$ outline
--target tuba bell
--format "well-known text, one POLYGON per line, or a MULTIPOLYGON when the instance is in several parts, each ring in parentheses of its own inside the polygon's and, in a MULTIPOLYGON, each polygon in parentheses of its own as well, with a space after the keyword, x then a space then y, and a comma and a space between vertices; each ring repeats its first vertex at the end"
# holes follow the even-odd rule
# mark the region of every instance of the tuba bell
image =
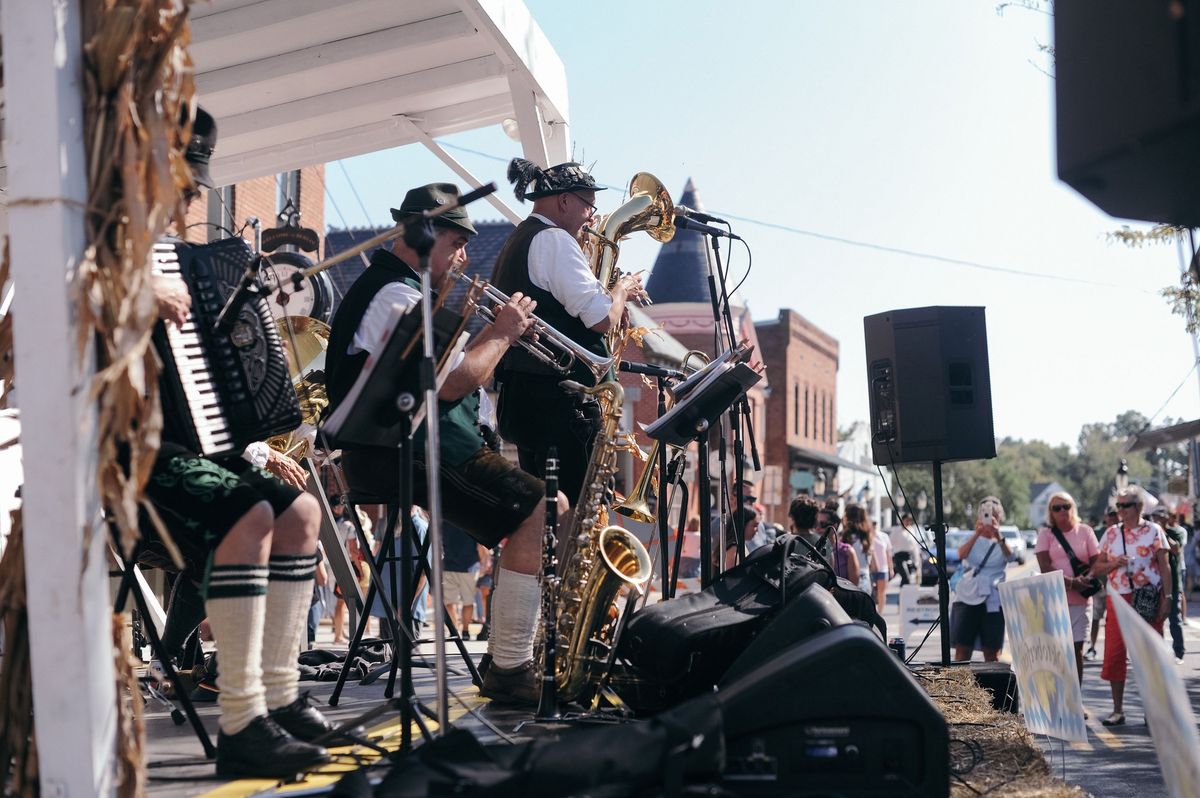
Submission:
MULTIPOLYGON (((611 291, 622 275, 616 265, 619 255, 619 241, 636 232, 645 232, 661 244, 671 240, 675 233, 674 208, 669 192, 655 176, 647 172, 639 172, 632 178, 629 188, 629 198, 615 210, 601 219, 597 230, 585 226, 584 231, 595 238, 595 244, 591 248, 590 267, 605 289, 611 291)), ((605 334, 610 351, 616 353, 627 330, 614 328, 605 334)))

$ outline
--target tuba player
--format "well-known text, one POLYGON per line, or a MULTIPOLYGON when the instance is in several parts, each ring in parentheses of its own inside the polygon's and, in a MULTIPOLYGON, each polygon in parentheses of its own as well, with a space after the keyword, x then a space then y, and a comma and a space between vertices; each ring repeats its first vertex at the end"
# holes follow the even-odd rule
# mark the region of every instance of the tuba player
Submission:
MULTIPOLYGON (((627 297, 641 293, 641 277, 626 274, 608 291, 593 274, 577 239, 584 224, 596 214, 596 192, 603 189, 578 163, 566 163, 543 169, 525 159, 512 159, 507 173, 519 201, 533 200, 532 214, 513 231, 498 256, 491 283, 507 294, 518 292, 537 300, 539 319, 600 356, 609 356, 603 334, 625 320, 627 297)), ((499 390, 498 430, 503 438, 517 445, 521 469, 543 477, 549 447, 557 447, 560 487, 571 498, 579 497, 599 423, 596 400, 566 392, 559 385, 564 376, 517 347, 506 353, 497 370, 499 390)), ((591 372, 581 365, 570 378, 586 385, 595 382, 591 372)))

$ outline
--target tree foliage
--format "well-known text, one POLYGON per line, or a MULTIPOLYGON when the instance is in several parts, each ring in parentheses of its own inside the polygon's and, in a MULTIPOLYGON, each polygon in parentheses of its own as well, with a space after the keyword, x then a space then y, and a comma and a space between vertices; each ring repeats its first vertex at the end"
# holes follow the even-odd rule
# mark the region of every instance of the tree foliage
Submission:
MULTIPOLYGON (((990 494, 999 497, 1007 511, 1007 522, 1025 528, 1039 526, 1045 519, 1029 517, 1029 506, 1037 487, 1056 481, 1075 497, 1083 520, 1098 518, 1112 498, 1116 473, 1122 460, 1126 460, 1131 484, 1139 484, 1157 495, 1167 490, 1167 480, 1187 472, 1187 445, 1181 443, 1147 451, 1128 453, 1123 451, 1130 436, 1148 429, 1148 419, 1136 411, 1127 411, 1108 423, 1085 424, 1080 431, 1076 447, 1008 438, 998 441, 996 458, 943 464, 943 495, 950 507, 945 519, 949 525, 971 526, 979 501, 990 494)), ((902 488, 907 509, 917 514, 918 496, 923 490, 926 496, 925 523, 932 522, 934 515, 933 471, 929 465, 907 465, 896 468, 897 481, 902 488)), ((1168 418, 1163 425, 1176 423, 1168 418)), ((898 486, 892 495, 901 493, 898 486)))

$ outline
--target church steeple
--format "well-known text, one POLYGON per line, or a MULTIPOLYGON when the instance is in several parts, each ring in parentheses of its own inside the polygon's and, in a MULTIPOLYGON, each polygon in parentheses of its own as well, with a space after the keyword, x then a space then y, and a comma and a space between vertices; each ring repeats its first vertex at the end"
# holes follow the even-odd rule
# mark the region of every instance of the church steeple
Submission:
MULTIPOLYGON (((708 270, 705 248, 707 243, 703 235, 694 231, 677 229, 673 238, 661 247, 646 285, 646 291, 655 305, 680 302, 710 302, 707 280, 708 270)), ((689 178, 676 204, 699 210, 704 209, 698 198, 693 180, 689 178)))

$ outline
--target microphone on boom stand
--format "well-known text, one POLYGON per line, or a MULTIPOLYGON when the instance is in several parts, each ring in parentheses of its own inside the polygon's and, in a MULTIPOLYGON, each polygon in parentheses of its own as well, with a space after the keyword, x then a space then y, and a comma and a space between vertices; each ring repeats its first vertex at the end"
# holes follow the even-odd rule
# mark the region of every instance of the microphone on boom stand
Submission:
POLYGON ((699 222, 684 215, 677 215, 673 218, 675 228, 691 230, 714 237, 722 237, 741 241, 741 237, 728 231, 699 222))

